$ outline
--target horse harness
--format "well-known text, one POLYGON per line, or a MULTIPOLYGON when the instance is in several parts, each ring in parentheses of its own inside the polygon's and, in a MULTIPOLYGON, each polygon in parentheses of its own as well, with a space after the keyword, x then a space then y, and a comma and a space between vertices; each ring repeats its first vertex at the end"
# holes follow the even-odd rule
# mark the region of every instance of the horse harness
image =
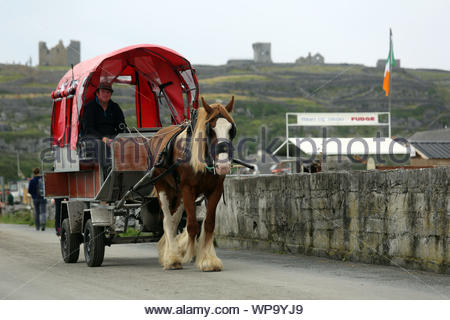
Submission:
MULTIPOLYGON (((155 162, 150 170, 152 171, 156 168, 164 168, 165 170, 159 175, 153 178, 150 174, 151 180, 135 189, 138 189, 152 184, 154 184, 168 174, 172 174, 176 183, 176 189, 178 189, 180 178, 175 169, 181 164, 187 160, 185 159, 177 159, 174 163, 172 160, 173 151, 177 137, 186 129, 187 131, 187 136, 184 154, 190 154, 187 152, 190 148, 190 147, 194 130, 197 120, 197 110, 193 109, 191 113, 191 121, 181 125, 179 130, 172 136, 158 156, 155 162)), ((210 130, 210 121, 219 118, 225 118, 222 114, 218 114, 217 116, 209 120, 206 124, 206 137, 207 141, 206 148, 207 148, 205 161, 207 165, 206 168, 209 173, 216 174, 215 169, 215 155, 220 153, 227 152, 230 160, 231 158, 232 160, 233 152, 232 140, 236 135, 236 127, 233 122, 229 133, 230 139, 229 141, 220 141, 213 149, 211 145, 210 130)), ((136 194, 138 190, 133 190, 136 194)))
POLYGON ((234 149, 231 141, 235 138, 236 134, 236 127, 234 123, 232 123, 232 126, 229 132, 229 140, 224 141, 220 141, 213 147, 211 142, 210 133, 211 129, 210 125, 210 121, 215 120, 219 118, 225 118, 220 112, 218 115, 210 119, 206 124, 206 130, 205 130, 207 142, 206 145, 207 150, 206 153, 206 158, 205 160, 207 165, 206 169, 210 172, 215 174, 215 159, 217 154, 223 153, 227 153, 230 160, 230 162, 233 157, 233 153, 234 149))

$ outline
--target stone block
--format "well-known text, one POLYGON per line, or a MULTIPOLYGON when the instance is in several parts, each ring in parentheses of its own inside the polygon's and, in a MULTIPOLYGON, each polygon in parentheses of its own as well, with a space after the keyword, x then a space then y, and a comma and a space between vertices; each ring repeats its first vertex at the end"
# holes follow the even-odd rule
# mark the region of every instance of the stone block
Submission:
POLYGON ((354 172, 350 172, 348 176, 348 181, 349 185, 348 187, 350 192, 359 192, 360 190, 360 184, 363 184, 363 180, 362 182, 360 178, 362 176, 354 172))
POLYGON ((344 228, 337 228, 332 232, 329 245, 330 249, 341 251, 343 251, 342 252, 346 250, 345 246, 344 233, 344 228))
POLYGON ((384 235, 376 232, 364 232, 360 238, 359 241, 361 242, 360 247, 362 243, 362 250, 361 250, 363 255, 372 256, 382 255, 383 253, 383 241, 384 235))
POLYGON ((403 212, 406 214, 402 215, 398 215, 395 218, 389 217, 386 224, 386 232, 391 235, 400 235, 406 233, 412 233, 413 231, 410 225, 410 222, 408 218, 408 212, 403 212))
POLYGON ((329 232, 325 230, 315 230, 313 234, 313 247, 316 249, 321 249, 328 250, 329 248, 329 232))
POLYGON ((312 247, 313 245, 313 237, 312 237, 310 232, 311 228, 311 226, 310 224, 306 224, 305 233, 305 237, 304 244, 305 250, 312 247))
POLYGON ((441 224, 441 220, 439 216, 430 214, 424 217, 416 217, 414 224, 415 228, 414 231, 419 237, 436 236, 441 236, 445 235, 444 225, 441 224))
POLYGON ((290 225, 289 231, 286 235, 286 243, 295 243, 300 245, 303 246, 305 245, 305 239, 307 235, 306 232, 306 224, 304 223, 296 223, 291 226, 290 225))
POLYGON ((267 228, 267 224, 265 220, 261 218, 260 219, 257 223, 257 221, 253 221, 253 225, 252 226, 253 230, 256 234, 256 236, 260 239, 268 239, 270 235, 268 234, 270 233, 268 229, 267 228))
POLYGON ((411 232, 412 230, 410 220, 411 222, 411 218, 408 207, 408 194, 396 194, 389 197, 387 213, 386 217, 388 220, 388 233, 393 234, 400 234, 406 232, 411 232))
POLYGON ((444 252, 444 241, 447 240, 442 238, 433 236, 428 237, 423 237, 418 240, 415 255, 415 257, 425 262, 431 262, 439 264, 443 262, 444 252))
POLYGON ((359 215, 359 200, 358 193, 354 192, 349 192, 347 195, 347 216, 350 218, 357 218, 359 215))
POLYGON ((435 217, 445 214, 445 210, 447 206, 448 201, 444 195, 434 194, 432 192, 432 195, 430 201, 430 207, 429 212, 435 217))
POLYGON ((444 258, 444 263, 448 265, 450 270, 450 237, 448 233, 447 236, 444 241, 446 242, 446 251, 444 251, 444 255, 445 259, 444 258))
MULTIPOLYGON (((314 218, 313 223, 314 230, 328 230, 332 228, 330 220, 328 219, 324 216, 318 216, 314 218)), ((320 214, 320 210, 315 210, 315 212, 319 212, 320 214)))
POLYGON ((394 170, 396 171, 391 171, 389 172, 386 180, 388 185, 387 186, 388 190, 392 193, 406 193, 408 190, 408 184, 407 186, 408 177, 407 172, 406 174, 404 170, 394 170))
POLYGON ((380 176, 384 174, 385 173, 374 171, 375 172, 368 171, 364 171, 361 173, 362 177, 363 183, 360 184, 361 189, 359 190, 363 190, 365 193, 374 191, 378 190, 379 181, 378 176, 380 176))
POLYGON ((300 194, 307 194, 311 190, 310 185, 310 174, 295 174, 290 181, 292 186, 291 189, 295 190, 300 194))
POLYGON ((329 200, 325 197, 321 197, 319 196, 315 197, 313 196, 311 200, 311 208, 314 209, 325 210, 329 209, 330 205, 329 204, 329 200))
POLYGON ((409 193, 408 204, 409 210, 416 213, 422 216, 428 212, 429 208, 428 204, 429 202, 428 195, 422 192, 411 192, 409 193))
POLYGON ((403 235, 398 235, 388 240, 388 252, 389 256, 394 257, 413 257, 414 251, 414 249, 413 245, 414 241, 413 237, 409 234, 401 234, 403 235))
POLYGON ((344 208, 346 204, 347 193, 348 192, 339 190, 339 191, 333 193, 329 199, 330 201, 330 207, 331 209, 335 209, 335 213, 336 212, 340 209, 344 208))
POLYGON ((408 190, 412 190, 417 191, 421 189, 424 183, 424 182, 428 182, 429 176, 427 172, 422 170, 410 170, 412 171, 405 172, 405 173, 407 177, 406 188, 407 186, 408 190))
POLYGON ((344 220, 341 218, 333 218, 329 219, 329 225, 331 229, 335 229, 344 228, 344 220))
POLYGON ((361 224, 359 219, 357 218, 350 218, 349 229, 350 232, 356 232, 356 233, 360 232, 360 226, 361 224))
POLYGON ((300 207, 303 209, 312 209, 311 199, 310 195, 309 197, 305 197, 300 199, 299 202, 300 200, 300 207))
POLYGON ((367 232, 384 233, 388 230, 385 230, 385 219, 372 218, 368 218, 366 221, 366 227, 365 229, 367 232))
POLYGON ((352 255, 353 254, 359 255, 360 251, 360 240, 359 238, 360 232, 356 231, 352 231, 350 232, 349 233, 349 251, 352 255))

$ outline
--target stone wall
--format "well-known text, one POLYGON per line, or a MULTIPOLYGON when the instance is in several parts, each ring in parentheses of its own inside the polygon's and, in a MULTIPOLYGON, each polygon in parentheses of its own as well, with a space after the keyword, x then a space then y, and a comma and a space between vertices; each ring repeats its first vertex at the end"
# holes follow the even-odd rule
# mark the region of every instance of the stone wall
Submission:
POLYGON ((397 265, 404 267, 446 273, 450 273, 450 239, 449 235, 450 223, 450 167, 430 169, 379 171, 343 172, 240 178, 230 178, 226 180, 224 194, 226 205, 221 201, 218 206, 216 222, 216 241, 220 247, 230 247, 268 249, 283 252, 297 253, 376 264, 397 265))

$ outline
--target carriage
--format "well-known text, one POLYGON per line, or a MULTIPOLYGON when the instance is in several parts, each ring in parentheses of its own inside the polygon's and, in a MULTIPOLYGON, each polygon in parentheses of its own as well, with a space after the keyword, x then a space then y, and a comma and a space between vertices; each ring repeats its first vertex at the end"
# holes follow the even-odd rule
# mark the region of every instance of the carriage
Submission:
POLYGON ((202 98, 202 107, 198 103, 199 89, 195 71, 187 60, 171 49, 154 45, 137 45, 124 48, 80 63, 67 72, 60 81, 56 90, 51 93, 53 100, 53 111, 51 125, 52 170, 44 171, 45 197, 65 200, 55 202, 61 208, 61 253, 66 264, 78 261, 80 246, 83 242, 85 259, 88 266, 93 267, 102 265, 106 246, 123 243, 157 242, 160 262, 164 269, 181 269, 183 264, 192 261, 195 256, 197 266, 203 271, 219 271, 223 268, 220 259, 216 256, 213 244, 216 208, 223 193, 223 182, 233 162, 254 169, 251 165, 234 158, 232 141, 236 134, 236 125, 231 115, 234 105, 234 97, 225 107, 219 103, 210 105, 202 98), (95 98, 95 94, 100 82, 133 88, 136 123, 122 126, 123 132, 107 143, 83 135, 83 113, 85 105, 95 98), (124 236, 130 218, 135 220, 143 234, 124 236), (203 202, 205 210, 204 222, 199 225, 196 208, 203 202), (162 117, 163 113, 167 113, 166 123, 162 117))
POLYGON ((62 77, 55 91, 50 94, 53 100, 53 110, 51 124, 51 139, 52 169, 44 171, 45 197, 63 200, 55 202, 61 206, 61 252, 65 263, 76 263, 79 257, 80 245, 84 242, 84 252, 87 265, 91 267, 102 265, 106 245, 122 243, 151 242, 160 240, 162 232, 162 212, 153 189, 153 184, 147 182, 151 177, 150 170, 155 160, 148 151, 148 142, 163 125, 162 108, 168 110, 170 124, 181 126, 189 120, 191 111, 198 108, 198 84, 195 71, 189 61, 173 50, 158 45, 134 45, 77 64, 62 77), (80 120, 86 104, 94 98, 99 82, 119 84, 133 90, 135 104, 136 124, 130 124, 125 133, 118 134, 109 147, 99 141, 83 140, 80 120), (133 217, 139 224, 141 231, 147 232, 145 236, 120 236, 127 227, 127 221, 133 217))

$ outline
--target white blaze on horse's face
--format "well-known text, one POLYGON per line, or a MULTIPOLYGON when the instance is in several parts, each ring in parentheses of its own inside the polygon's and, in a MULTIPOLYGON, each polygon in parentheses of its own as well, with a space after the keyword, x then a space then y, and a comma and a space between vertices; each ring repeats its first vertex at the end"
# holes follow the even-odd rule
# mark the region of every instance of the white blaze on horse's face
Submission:
MULTIPOLYGON (((230 140, 230 136, 229 133, 232 125, 229 121, 224 118, 218 118, 215 126, 213 129, 219 142, 221 141, 230 140)), ((224 152, 217 155, 216 169, 216 173, 220 175, 225 175, 230 172, 231 164, 231 160, 228 153, 224 152)))

